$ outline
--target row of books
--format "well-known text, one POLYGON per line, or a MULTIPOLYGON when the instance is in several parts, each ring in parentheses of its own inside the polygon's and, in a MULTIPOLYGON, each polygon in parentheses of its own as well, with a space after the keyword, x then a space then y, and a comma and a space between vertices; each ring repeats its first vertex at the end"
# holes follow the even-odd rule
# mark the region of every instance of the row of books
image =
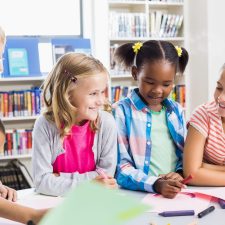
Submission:
MULTIPOLYGON (((129 86, 131 87, 125 86, 113 86, 115 87, 111 87, 111 102, 113 103, 118 101, 126 97, 135 87, 136 86, 129 86)), ((185 108, 185 85, 176 85, 172 91, 169 97, 175 101, 179 102, 182 106, 183 107, 185 108)))
POLYGON ((150 13, 150 36, 153 37, 177 37, 181 28, 183 21, 183 15, 173 14, 167 14, 162 11, 158 10, 150 13))
POLYGON ((109 36, 113 38, 132 37, 146 37, 147 34, 146 19, 145 13, 136 13, 124 12, 120 13, 112 11, 109 15, 109 36))
POLYGON ((136 87, 134 86, 113 86, 115 87, 111 87, 111 102, 114 103, 126 97, 127 97, 127 95, 136 87))
POLYGON ((7 130, 6 133, 6 138, 4 148, 4 150, 1 150, 0 153, 1 156, 18 155, 27 154, 31 153, 32 145, 32 130, 22 129, 18 129, 16 130, 7 130))
POLYGON ((171 98, 175 101, 179 102, 184 109, 186 106, 185 104, 186 100, 185 102, 186 97, 185 99, 186 93, 186 89, 185 85, 176 85, 170 95, 170 99, 171 98))
POLYGON ((32 116, 40 114, 41 108, 41 91, 38 87, 34 87, 33 89, 27 90, 16 91, 0 92, 0 117, 8 117, 27 116, 32 116))

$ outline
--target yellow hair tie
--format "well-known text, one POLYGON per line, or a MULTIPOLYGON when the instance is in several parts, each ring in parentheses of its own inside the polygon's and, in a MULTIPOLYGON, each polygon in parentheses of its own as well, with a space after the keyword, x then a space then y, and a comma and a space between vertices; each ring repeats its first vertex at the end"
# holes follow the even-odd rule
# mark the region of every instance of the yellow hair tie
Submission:
POLYGON ((136 42, 138 43, 135 43, 132 47, 135 54, 137 54, 140 49, 143 45, 141 42, 136 42))
POLYGON ((178 57, 181 57, 182 55, 182 51, 181 47, 175 46, 176 52, 177 50, 178 57))

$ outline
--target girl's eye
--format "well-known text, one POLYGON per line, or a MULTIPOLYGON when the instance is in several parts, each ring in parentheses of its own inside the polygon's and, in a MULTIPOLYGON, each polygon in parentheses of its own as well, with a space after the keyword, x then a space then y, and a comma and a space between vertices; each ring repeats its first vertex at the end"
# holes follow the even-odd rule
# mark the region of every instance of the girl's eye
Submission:
POLYGON ((94 92, 90 94, 90 95, 94 96, 98 93, 94 92))
POLYGON ((220 91, 224 88, 221 87, 217 87, 215 88, 220 91))
POLYGON ((154 85, 154 83, 152 82, 146 81, 145 83, 152 85, 154 85))
POLYGON ((167 87, 168 87, 172 84, 165 84, 162 86, 167 87))

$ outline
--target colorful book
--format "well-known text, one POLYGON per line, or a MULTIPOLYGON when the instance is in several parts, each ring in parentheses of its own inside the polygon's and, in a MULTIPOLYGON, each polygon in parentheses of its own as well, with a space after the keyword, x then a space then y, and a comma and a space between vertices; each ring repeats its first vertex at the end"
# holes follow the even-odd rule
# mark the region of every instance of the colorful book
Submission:
POLYGON ((70 52, 74 52, 74 47, 71 45, 53 45, 53 62, 56 63, 61 56, 62 56, 66 53, 70 52))
POLYGON ((24 48, 9 48, 8 51, 8 56, 9 66, 10 76, 27 76, 29 73, 28 63, 28 59, 27 50, 24 48))

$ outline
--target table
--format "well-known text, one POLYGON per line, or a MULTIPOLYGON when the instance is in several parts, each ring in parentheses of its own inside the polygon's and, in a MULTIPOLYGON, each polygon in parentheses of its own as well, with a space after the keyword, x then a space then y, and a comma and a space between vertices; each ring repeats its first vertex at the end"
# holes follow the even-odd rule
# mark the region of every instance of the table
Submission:
MULTIPOLYGON (((216 207, 215 211, 200 219, 195 216, 170 217, 162 217, 155 213, 146 212, 140 216, 129 222, 123 225, 150 225, 152 221, 157 225, 187 225, 192 224, 192 222, 197 220, 197 225, 225 225, 225 209, 221 209, 218 204, 211 203, 216 207)), ((36 194, 34 189, 27 189, 25 190, 18 191, 18 203, 32 207, 36 208, 40 208, 53 207, 60 203, 64 199, 60 197, 53 197, 36 194)), ((147 193, 127 190, 121 189, 121 192, 127 195, 133 196, 139 200, 143 199, 147 193)), ((19 223, 15 222, 0 218, 0 225, 22 225, 19 223)))
MULTIPOLYGON (((157 215, 159 214, 156 213, 146 212, 137 218, 124 225, 150 225, 151 223, 155 223, 155 225, 169 225, 167 224, 174 225, 192 225, 192 221, 197 221, 197 225, 225 225, 225 209, 221 209, 219 205, 214 203, 213 203, 209 205, 214 205, 216 209, 211 213, 204 217, 200 219, 197 218, 197 216, 191 216, 171 217, 162 217, 157 215)), ((146 193, 135 191, 123 190, 121 191, 125 193, 133 196, 141 200, 145 197, 146 193)))

